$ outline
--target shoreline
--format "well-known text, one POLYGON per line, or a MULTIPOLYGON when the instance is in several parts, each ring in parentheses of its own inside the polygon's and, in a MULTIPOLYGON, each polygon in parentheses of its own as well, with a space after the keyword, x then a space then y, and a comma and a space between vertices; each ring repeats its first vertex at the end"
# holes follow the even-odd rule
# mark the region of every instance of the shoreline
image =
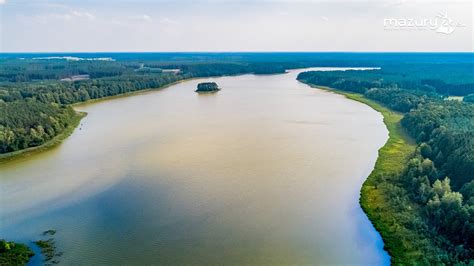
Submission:
POLYGON ((60 144, 68 137, 72 134, 79 124, 82 119, 88 114, 83 112, 76 111, 76 116, 73 118, 73 122, 60 134, 56 136, 50 140, 46 142, 41 145, 20 150, 4 154, 0 154, 0 165, 4 163, 24 158, 28 157, 37 153, 43 152, 60 144))
POLYGON ((386 192, 384 187, 378 185, 385 184, 391 184, 398 181, 394 178, 389 178, 393 174, 399 174, 404 168, 407 161, 415 151, 416 147, 415 141, 408 135, 400 123, 403 114, 392 110, 373 100, 367 98, 361 94, 351 92, 347 92, 322 86, 305 83, 311 87, 341 95, 349 99, 365 104, 383 115, 383 122, 387 128, 389 137, 384 145, 378 151, 378 156, 373 169, 362 185, 360 192, 359 204, 373 226, 380 235, 384 244, 384 250, 386 250, 390 257, 391 264, 403 263, 409 261, 408 257, 417 251, 404 249, 404 245, 394 232, 398 229, 393 217, 394 210, 390 208, 390 203, 385 198, 386 192))
MULTIPOLYGON (((194 78, 181 79, 165 85, 161 87, 138 90, 115 95, 111 96, 102 97, 102 98, 91 99, 87 100, 87 101, 70 104, 71 107, 77 107, 83 105, 93 104, 101 102, 106 101, 128 97, 147 93, 161 90, 184 82, 193 80, 207 78, 205 77, 192 77, 194 78)), ((216 78, 214 77, 208 77, 211 78, 216 78)))
POLYGON ((56 136, 50 140, 46 142, 41 145, 3 154, 0 154, 0 165, 9 162, 22 159, 44 151, 48 150, 57 146, 60 144, 71 135, 80 123, 80 121, 88 114, 85 112, 79 111, 74 108, 83 105, 98 103, 104 101, 112 100, 124 97, 134 96, 142 93, 146 93, 167 88, 168 87, 187 81, 196 79, 200 79, 200 76, 195 78, 191 78, 179 80, 165 85, 161 87, 157 88, 153 88, 141 90, 100 98, 87 100, 87 101, 70 104, 69 105, 76 111, 77 115, 75 116, 72 124, 64 130, 64 132, 56 136))

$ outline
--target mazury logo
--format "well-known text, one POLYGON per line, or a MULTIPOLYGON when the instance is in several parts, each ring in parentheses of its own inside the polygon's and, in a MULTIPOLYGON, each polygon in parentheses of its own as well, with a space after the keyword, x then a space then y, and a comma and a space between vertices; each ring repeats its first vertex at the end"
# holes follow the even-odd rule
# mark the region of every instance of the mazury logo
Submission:
POLYGON ((448 16, 447 12, 440 12, 436 17, 432 18, 425 18, 421 19, 413 18, 384 18, 384 30, 396 30, 398 31, 403 30, 432 30, 437 33, 446 34, 452 34, 456 28, 461 27, 465 27, 465 25, 453 19, 448 16))
POLYGON ((444 13, 439 13, 437 17, 438 19, 439 17, 440 24, 439 22, 438 27, 436 30, 437 33, 448 34, 450 34, 454 32, 457 27, 462 27, 466 26, 448 17, 447 12, 444 13))

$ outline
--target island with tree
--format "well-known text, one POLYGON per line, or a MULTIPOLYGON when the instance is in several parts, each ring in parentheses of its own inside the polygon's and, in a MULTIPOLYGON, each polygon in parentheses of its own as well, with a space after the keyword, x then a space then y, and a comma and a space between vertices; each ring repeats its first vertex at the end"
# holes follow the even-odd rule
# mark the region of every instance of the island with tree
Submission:
POLYGON ((200 83, 197 85, 197 89, 196 92, 201 93, 211 93, 219 91, 220 89, 216 83, 214 82, 202 82, 204 83, 200 83))

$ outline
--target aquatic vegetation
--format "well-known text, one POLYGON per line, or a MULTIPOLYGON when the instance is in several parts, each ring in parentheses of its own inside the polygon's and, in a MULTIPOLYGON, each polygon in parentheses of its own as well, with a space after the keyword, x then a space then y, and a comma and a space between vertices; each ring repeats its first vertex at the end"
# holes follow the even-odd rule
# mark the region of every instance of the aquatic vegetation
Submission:
POLYGON ((49 235, 54 235, 56 234, 56 230, 52 229, 50 229, 45 231, 41 234, 44 236, 49 235))
MULTIPOLYGON (((48 238, 50 239, 42 240, 38 240, 34 242, 41 250, 41 254, 42 253, 44 257, 44 261, 50 263, 54 264, 58 264, 59 263, 59 259, 63 254, 63 252, 58 251, 55 240, 54 238, 48 238)), ((43 232, 41 236, 52 236, 56 234, 56 230, 50 229, 43 232)))
POLYGON ((28 246, 24 244, 12 242, 7 241, 2 239, 0 242, 0 265, 26 265, 30 259, 34 254, 32 250, 28 246))

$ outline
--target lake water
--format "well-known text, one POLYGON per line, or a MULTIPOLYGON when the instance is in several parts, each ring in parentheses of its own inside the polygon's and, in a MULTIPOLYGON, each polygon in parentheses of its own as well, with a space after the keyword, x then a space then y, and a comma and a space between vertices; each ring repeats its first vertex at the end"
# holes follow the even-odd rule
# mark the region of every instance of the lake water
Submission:
MULTIPOLYGON (((40 233, 48 229, 57 229, 55 237, 59 250, 65 253, 59 260, 65 264, 142 264, 163 263, 186 264, 390 264, 381 239, 361 209, 358 202, 361 185, 373 168, 378 150, 389 137, 379 113, 365 105, 332 93, 311 88, 297 81, 295 76, 303 70, 293 70, 286 74, 257 76, 248 75, 186 81, 162 90, 76 107, 88 113, 74 133, 60 146, 43 153, 0 165, 0 237, 27 243, 41 238, 40 233), (199 95, 194 92, 197 84, 204 81, 216 81, 223 89, 216 94, 199 95)), ((36 255, 30 264, 41 263, 41 258, 36 255)))

